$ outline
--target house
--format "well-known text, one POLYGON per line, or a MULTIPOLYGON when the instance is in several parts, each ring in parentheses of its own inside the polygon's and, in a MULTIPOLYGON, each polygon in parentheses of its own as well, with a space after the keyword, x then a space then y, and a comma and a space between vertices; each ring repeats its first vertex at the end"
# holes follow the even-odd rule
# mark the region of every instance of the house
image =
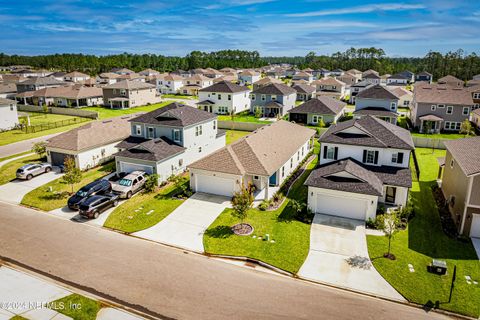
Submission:
POLYGON ((19 123, 18 119, 17 106, 17 102, 13 100, 2 98, 0 98, 0 131, 13 129, 19 123))
POLYGON ((149 68, 148 68, 139 72, 138 74, 142 76, 149 77, 154 77, 161 74, 160 73, 160 72, 156 70, 149 68))
POLYGON ((323 68, 319 68, 321 69, 314 70, 312 73, 313 76, 317 79, 319 79, 327 77, 331 75, 331 71, 328 71, 330 70, 323 68))
POLYGON ((331 77, 327 77, 322 79, 313 81, 312 84, 316 86, 316 96, 327 96, 338 99, 343 99, 345 95, 345 91, 346 87, 345 83, 342 82, 336 79, 331 77))
POLYGON ((255 71, 247 70, 240 73, 239 72, 238 79, 241 85, 250 85, 259 80, 260 80, 261 76, 260 73, 259 73, 255 71))
POLYGON ((219 71, 225 75, 225 74, 232 73, 237 74, 237 70, 229 67, 225 67, 219 70, 219 71))
POLYGON ((284 69, 280 67, 277 67, 271 70, 266 71, 266 76, 271 78, 278 79, 286 76, 285 71, 284 69))
POLYGON ((433 75, 428 72, 424 71, 421 72, 415 75, 415 81, 418 82, 426 82, 430 84, 432 83, 433 79, 433 75))
POLYGON ((173 74, 178 75, 184 78, 190 77, 191 76, 190 72, 180 69, 178 69, 170 73, 173 74))
POLYGON ((14 99, 17 92, 17 88, 15 83, 0 83, 0 98, 10 99, 14 99))
POLYGON ((479 86, 480 84, 480 80, 476 80, 472 79, 473 80, 468 80, 466 83, 466 87, 468 87, 479 86))
POLYGON ((190 186, 193 191, 232 197, 234 193, 250 185, 255 186, 254 197, 258 199, 270 199, 287 178, 308 155, 312 147, 312 137, 316 134, 314 130, 285 121, 280 120, 271 124, 262 127, 248 135, 193 163, 188 166, 190 173, 190 186))
POLYGON ((250 96, 249 98, 250 89, 246 86, 242 86, 226 81, 213 84, 213 85, 199 90, 199 102, 197 104, 200 109, 217 114, 225 114, 238 113, 243 111, 250 110, 250 96))
POLYGON ((451 132, 460 131, 461 123, 466 119, 468 119, 472 108, 474 104, 471 93, 466 88, 446 85, 430 84, 421 82, 414 86, 414 91, 412 105, 410 113, 410 117, 413 124, 420 132, 430 131, 436 133, 442 130, 451 132))
POLYGON ((480 74, 476 74, 478 75, 475 75, 471 78, 474 80, 480 80, 480 74))
POLYGON ((223 73, 215 69, 211 68, 208 68, 204 71, 206 71, 204 74, 206 77, 213 78, 213 79, 218 78, 223 76, 223 73))
POLYGON ((337 122, 344 114, 346 103, 330 97, 323 96, 323 97, 314 98, 296 107, 289 111, 289 120, 297 123, 301 123, 309 125, 318 125, 321 119, 326 125, 337 122))
POLYGON ((270 83, 251 92, 251 112, 254 113, 257 108, 261 108, 262 114, 266 117, 283 117, 291 109, 295 106, 296 96, 296 90, 284 84, 270 83))
POLYGON ((118 82, 103 87, 103 100, 105 105, 111 108, 118 108, 122 109, 157 103, 160 100, 157 96, 155 86, 149 83, 132 80, 126 80, 118 82))
POLYGON ((373 74, 379 75, 379 71, 378 73, 377 71, 372 69, 369 69, 365 71, 362 74, 362 80, 366 75, 373 74))
POLYGON ((480 109, 478 108, 474 110, 473 110, 471 114, 470 121, 475 125, 477 129, 480 129, 480 109))
POLYGON ((214 84, 220 82, 226 81, 235 83, 238 82, 238 78, 237 74, 227 73, 229 74, 224 74, 223 76, 213 79, 213 82, 214 84))
POLYGON ((349 73, 344 73, 344 74, 340 76, 336 76, 336 79, 346 84, 346 88, 350 88, 353 85, 359 81, 358 78, 353 75, 349 73))
POLYGON ((261 87, 272 83, 283 84, 284 84, 283 81, 282 81, 277 78, 265 77, 253 83, 253 90, 255 90, 261 87))
POLYGON ((473 106, 473 110, 480 108, 480 83, 479 85, 468 87, 467 86, 466 90, 471 93, 474 105, 473 106))
POLYGON ((445 141, 444 143, 447 150, 446 154, 441 187, 443 194, 448 205, 448 208, 460 234, 474 238, 480 238, 480 163, 478 160, 480 157, 480 137, 474 137, 445 141))
POLYGON ((111 72, 107 73, 102 73, 98 75, 98 80, 99 84, 105 85, 116 83, 120 75, 116 73, 112 73, 111 72))
POLYGON ((355 110, 354 115, 357 117, 362 117, 366 115, 371 115, 391 123, 396 124, 398 114, 397 113, 399 98, 397 95, 385 87, 380 85, 375 85, 364 90, 357 94, 355 100, 355 110))
POLYGON ((117 173, 124 172, 128 173, 139 169, 150 174, 155 173, 159 175, 159 183, 168 179, 171 175, 175 175, 184 171, 188 165, 212 153, 225 146, 225 132, 218 130, 217 121, 217 115, 175 102, 134 118, 130 120, 131 128, 130 136, 116 146, 122 150, 115 155, 117 173))
POLYGON ((354 105, 356 96, 362 91, 374 85, 369 82, 364 80, 353 85, 351 85, 350 90, 350 94, 349 103, 354 105))
POLYGON ((133 73, 129 73, 127 74, 120 74, 116 80, 117 82, 127 80, 131 80, 135 81, 146 82, 146 78, 145 77, 140 75, 141 74, 133 73))
POLYGON ((410 91, 402 87, 395 87, 389 90, 392 92, 399 98, 398 107, 409 107, 411 104, 413 100, 413 93, 410 91))
POLYGON ((309 82, 307 83, 311 83, 313 80, 313 75, 310 73, 305 72, 301 71, 296 73, 292 76, 292 80, 294 81, 303 80, 309 82))
POLYGON ((86 74, 77 71, 73 71, 64 75, 64 81, 73 82, 81 82, 90 79, 90 76, 86 74))
POLYGON ((54 91, 51 97, 54 98, 54 105, 61 107, 79 107, 98 106, 103 105, 103 92, 102 88, 94 87, 90 87, 79 85, 74 86, 62 87, 51 89, 54 91))
POLYGON ((408 85, 409 82, 411 78, 407 77, 405 74, 401 73, 397 73, 388 77, 386 80, 386 84, 389 85, 393 85, 398 86, 396 85, 404 86, 408 85))
POLYGON ((370 84, 377 85, 381 83, 381 78, 378 74, 378 73, 371 72, 371 73, 364 74, 362 77, 363 80, 370 83, 370 84))
POLYGON ((158 93, 167 94, 176 94, 180 89, 183 85, 184 78, 178 75, 174 74, 159 74, 154 77, 153 81, 155 82, 156 88, 158 93))
POLYGON ((123 75, 134 74, 135 72, 129 69, 125 68, 114 68, 110 71, 113 73, 115 73, 119 75, 123 75))
POLYGON ((296 90, 297 94, 296 95, 296 100, 299 101, 307 101, 313 98, 316 90, 315 86, 311 86, 306 84, 297 84, 291 87, 296 90))
POLYGON ((68 73, 64 72, 59 71, 55 72, 54 72, 49 75, 49 76, 53 77, 57 80, 60 81, 64 81, 65 79, 65 75, 68 73))
POLYGON ((437 83, 440 84, 441 84, 454 87, 463 87, 465 82, 451 75, 448 75, 438 79, 437 83))
POLYGON ((40 78, 49 76, 52 72, 45 70, 38 70, 26 69, 22 69, 20 70, 16 70, 12 71, 12 74, 28 78, 40 78))
POLYGON ((127 116, 116 117, 106 120, 102 120, 94 121, 82 126, 60 134, 48 139, 46 149, 48 162, 55 166, 63 165, 67 157, 74 158, 76 166, 81 170, 85 170, 97 166, 114 158, 114 154, 120 150, 115 146, 130 135, 130 121, 134 117, 130 115, 127 116))
POLYGON ((338 123, 330 127, 320 138, 321 148, 319 159, 319 166, 311 172, 305 183, 308 188, 308 207, 315 213, 325 214, 360 220, 375 219, 378 205, 382 204, 388 207, 398 207, 407 205, 408 194, 412 181, 409 165, 410 154, 414 149, 414 144, 409 131, 371 116, 360 118, 338 123))
POLYGON ((52 77, 33 77, 21 82, 17 83, 17 92, 20 93, 28 91, 34 91, 45 88, 64 86, 66 83, 62 81, 59 81, 52 77))
POLYGON ((387 82, 388 78, 392 75, 390 74, 383 74, 385 75, 381 75, 380 78, 380 84, 386 86, 387 84, 387 82))
POLYGON ((213 83, 213 79, 211 78, 209 78, 200 74, 195 74, 190 77, 184 79, 184 85, 186 86, 195 85, 201 88, 204 88, 212 85, 213 83))
POLYGON ((404 70, 404 71, 397 73, 400 75, 408 79, 407 80, 407 81, 409 84, 415 82, 415 74, 412 72, 408 70, 404 70))
POLYGON ((346 73, 353 75, 357 80, 357 82, 361 81, 362 79, 362 72, 358 70, 353 68, 354 69, 350 69, 345 72, 346 73))
POLYGON ((290 68, 285 70, 285 75, 286 77, 290 77, 290 78, 294 76, 297 73, 301 71, 298 68, 294 67, 290 68))
POLYGON ((332 70, 330 74, 330 75, 334 77, 338 77, 344 75, 345 71, 339 68, 332 70))

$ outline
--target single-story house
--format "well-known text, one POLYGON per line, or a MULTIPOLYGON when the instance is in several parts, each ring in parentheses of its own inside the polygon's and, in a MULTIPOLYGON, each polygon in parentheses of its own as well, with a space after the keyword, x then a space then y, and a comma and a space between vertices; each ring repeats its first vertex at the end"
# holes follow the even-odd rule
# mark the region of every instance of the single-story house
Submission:
POLYGON ((336 123, 339 118, 343 116, 346 105, 347 104, 339 100, 324 96, 312 99, 300 105, 289 111, 289 120, 297 123, 301 123, 311 125, 318 125, 321 119, 326 124, 336 123))

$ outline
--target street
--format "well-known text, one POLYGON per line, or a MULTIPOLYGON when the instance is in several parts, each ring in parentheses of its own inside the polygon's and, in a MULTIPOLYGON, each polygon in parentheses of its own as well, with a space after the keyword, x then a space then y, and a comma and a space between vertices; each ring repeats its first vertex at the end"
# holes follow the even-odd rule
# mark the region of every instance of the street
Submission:
POLYGON ((180 250, 83 224, 61 219, 29 209, 0 202, 0 257, 20 264, 33 270, 81 289, 160 318, 191 319, 253 319, 312 319, 317 318, 354 319, 445 319, 445 316, 416 308, 272 274, 247 269, 195 254, 188 254, 180 250))
POLYGON ((6 157, 17 154, 27 151, 30 151, 32 147, 35 143, 45 141, 59 134, 60 133, 55 133, 53 134, 47 135, 39 137, 12 143, 6 145, 0 146, 0 153, 1 157, 6 157))

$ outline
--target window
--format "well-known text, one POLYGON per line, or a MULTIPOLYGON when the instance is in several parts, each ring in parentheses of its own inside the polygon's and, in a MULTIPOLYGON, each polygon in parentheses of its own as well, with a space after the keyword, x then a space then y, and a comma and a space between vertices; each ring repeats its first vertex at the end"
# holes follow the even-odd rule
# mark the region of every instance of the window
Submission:
POLYGON ((398 105, 394 102, 391 102, 390 108, 392 109, 390 110, 395 110, 397 106, 398 105))
POLYGON ((446 121, 444 127, 445 130, 460 130, 461 124, 460 122, 452 122, 446 121))
POLYGON ((432 105, 431 107, 431 111, 435 111, 437 107, 436 105, 432 105))
POLYGON ((313 115, 312 118, 312 123, 316 124, 319 123, 322 118, 322 116, 317 115, 313 115))
POLYGON ((12 104, 10 104, 10 111, 13 111, 14 109, 14 105, 12 104))
POLYGON ((218 109, 218 113, 223 114, 228 114, 228 107, 224 106, 219 106, 218 109))
POLYGON ((251 94, 250 97, 252 101, 255 101, 256 97, 254 94, 251 94))
POLYGON ((454 162, 453 158, 450 162, 450 167, 453 168, 454 166, 454 162))
POLYGON ((409 101, 408 100, 404 100, 403 103, 404 106, 408 106, 409 105, 409 101))
POLYGON ((153 139, 155 136, 155 131, 153 127, 148 127, 148 138, 149 138, 153 139))
POLYGON ((463 107, 463 113, 462 111, 463 115, 469 115, 470 111, 470 108, 468 107, 463 107))
POLYGON ((202 151, 202 147, 199 147, 198 150, 199 153, 203 152, 202 151))
POLYGON ((336 90, 337 87, 334 85, 333 87, 332 85, 332 90, 336 90))
POLYGON ((232 96, 230 94, 227 96, 227 100, 231 101, 232 100, 232 96))
POLYGON ((221 100, 221 94, 218 94, 217 97, 218 100, 221 100))
POLYGON ((338 155, 338 147, 328 146, 324 146, 324 154, 323 158, 325 159, 336 160, 336 159, 338 155))
POLYGON ((285 167, 282 167, 282 179, 284 177, 285 173, 285 167))
POLYGON ((255 174, 254 179, 255 180, 259 180, 259 176, 256 176, 255 174))
POLYGON ((444 104, 439 104, 437 107, 442 109, 446 107, 445 106, 444 104))
POLYGON ((277 97, 276 95, 271 95, 271 99, 272 101, 276 101, 277 97))
POLYGON ((302 146, 302 157, 304 154, 304 146, 302 146))
POLYGON ((141 126, 139 125, 135 125, 135 134, 137 135, 141 135, 141 126))
POLYGON ((290 163, 290 168, 294 167, 293 166, 293 158, 291 158, 290 163))
POLYGON ((263 93, 261 96, 261 100, 264 101, 266 100, 266 97, 263 93))
POLYGON ((378 162, 378 156, 379 152, 378 151, 368 150, 364 150, 363 153, 363 161, 361 162, 368 164, 377 164, 378 162))
POLYGON ((180 140, 180 130, 176 129, 174 129, 173 132, 173 139, 175 142, 179 142, 180 140))
POLYGON ((392 163, 402 164, 403 162, 403 156, 404 156, 403 152, 399 152, 397 153, 393 153, 392 156, 392 163))
POLYGON ((179 166, 182 166, 183 164, 183 159, 179 159, 179 166))
POLYGON ((215 131, 216 127, 216 120, 214 120, 213 123, 213 128, 215 131))
POLYGON ((195 135, 198 136, 202 135, 202 126, 200 125, 201 126, 197 126, 195 129, 195 135))
POLYGON ((297 154, 297 161, 299 161, 300 157, 300 151, 298 151, 297 154))
POLYGON ((453 112, 453 106, 447 106, 446 113, 447 114, 452 114, 453 112))
POLYGON ((480 93, 474 93, 473 96, 474 99, 480 99, 480 93))
POLYGON ((120 95, 125 96, 126 96, 126 90, 122 89, 120 91, 120 95))

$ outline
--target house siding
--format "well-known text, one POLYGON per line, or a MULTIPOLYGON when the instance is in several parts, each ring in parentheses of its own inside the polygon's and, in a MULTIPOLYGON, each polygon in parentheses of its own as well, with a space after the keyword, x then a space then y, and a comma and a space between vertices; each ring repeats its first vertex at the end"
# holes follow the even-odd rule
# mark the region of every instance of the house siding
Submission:
POLYGON ((425 115, 431 114, 439 117, 444 119, 441 129, 444 129, 445 121, 452 122, 462 122, 466 119, 469 119, 471 109, 472 105, 465 105, 445 104, 445 108, 438 108, 438 105, 434 103, 420 103, 416 102, 414 96, 413 102, 412 117, 413 123, 415 127, 419 127, 422 122, 418 119, 425 115), (470 110, 467 115, 463 115, 463 108, 468 106, 470 110), (447 106, 453 106, 453 110, 452 114, 447 114, 447 106), (432 105, 436 105, 436 109, 431 111, 432 105))

